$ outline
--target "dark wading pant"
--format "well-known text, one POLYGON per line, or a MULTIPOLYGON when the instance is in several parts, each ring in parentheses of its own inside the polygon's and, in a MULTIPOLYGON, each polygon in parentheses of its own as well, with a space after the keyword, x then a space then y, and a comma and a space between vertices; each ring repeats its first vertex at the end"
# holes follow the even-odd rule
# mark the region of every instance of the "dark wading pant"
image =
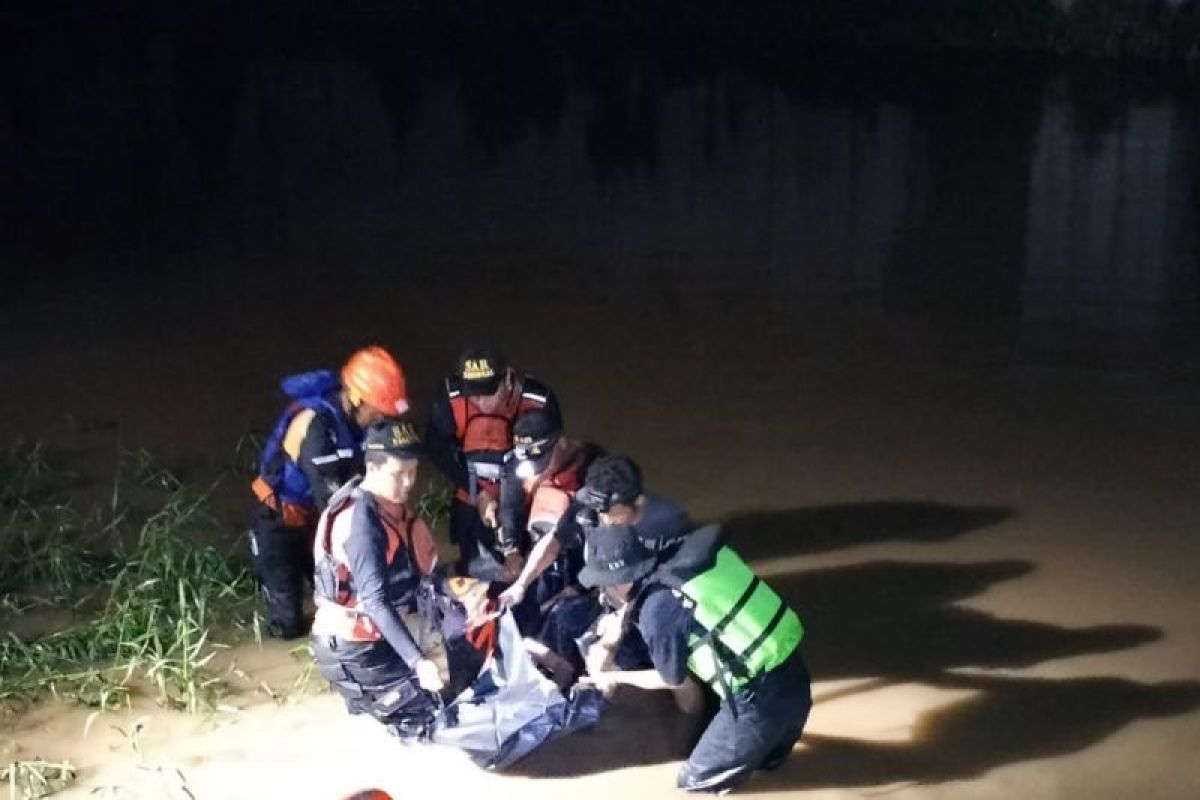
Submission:
POLYGON ((312 645, 319 674, 331 683, 342 696, 350 714, 368 714, 387 726, 395 734, 402 737, 426 737, 431 733, 438 702, 433 694, 420 688, 415 675, 386 642, 356 642, 328 636, 312 636, 312 645))
POLYGON ((308 633, 303 611, 303 599, 311 586, 314 572, 313 549, 314 526, 302 528, 286 527, 275 512, 258 503, 251 524, 250 545, 255 575, 259 584, 270 635, 286 639, 298 638, 308 633))
POLYGON ((747 780, 756 769, 775 769, 785 760, 800 737, 811 709, 810 678, 798 649, 780 666, 750 683, 733 697, 738 711, 735 719, 730 701, 723 702, 678 774, 677 784, 680 788, 698 792, 718 792, 734 788, 747 780))
POLYGON ((449 533, 451 541, 458 547, 460 555, 456 565, 456 573, 463 576, 469 575, 478 579, 490 582, 499 580, 503 559, 497 548, 496 533, 484 523, 475 507, 454 497, 451 503, 449 521, 449 533))

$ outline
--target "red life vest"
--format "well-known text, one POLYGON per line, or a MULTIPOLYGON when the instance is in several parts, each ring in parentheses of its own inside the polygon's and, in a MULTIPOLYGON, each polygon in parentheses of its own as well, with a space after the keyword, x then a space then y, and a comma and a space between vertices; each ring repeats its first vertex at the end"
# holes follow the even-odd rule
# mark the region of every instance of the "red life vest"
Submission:
MULTIPOLYGON (((476 490, 499 498, 499 479, 505 454, 512 449, 512 426, 517 417, 526 411, 543 408, 547 401, 547 395, 530 386, 528 380, 523 378, 517 381, 507 402, 494 412, 484 413, 452 383, 447 385, 450 406, 455 424, 455 435, 470 470, 476 477, 476 490)), ((469 490, 459 489, 455 495, 463 502, 471 502, 469 490)))
MULTIPOLYGON (((314 545, 315 575, 315 592, 318 606, 312 632, 353 641, 378 641, 381 634, 359 603, 345 552, 345 543, 351 533, 352 514, 348 513, 358 502, 366 502, 356 481, 339 491, 321 517, 314 545)), ((396 599, 412 597, 422 577, 431 574, 437 562, 437 549, 427 524, 405 506, 398 506, 400 515, 394 516, 379 508, 378 518, 387 537, 386 560, 389 595, 396 599)))
POLYGON ((527 526, 535 541, 554 529, 569 507, 572 500, 584 481, 588 460, 586 456, 587 446, 578 442, 563 440, 563 446, 555 452, 547 469, 540 475, 525 482, 525 495, 529 510, 527 526))

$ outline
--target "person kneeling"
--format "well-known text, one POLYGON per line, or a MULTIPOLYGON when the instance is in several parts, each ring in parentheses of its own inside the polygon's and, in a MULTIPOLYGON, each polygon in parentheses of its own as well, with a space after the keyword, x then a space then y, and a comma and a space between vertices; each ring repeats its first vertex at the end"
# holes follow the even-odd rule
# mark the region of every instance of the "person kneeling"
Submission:
POLYGON ((369 713, 400 736, 426 735, 438 705, 436 693, 443 687, 438 668, 419 648, 399 612, 414 609, 423 585, 436 565, 437 551, 427 525, 406 506, 418 469, 419 439, 411 424, 389 421, 369 428, 364 439, 365 477, 351 481, 337 492, 319 521, 314 549, 316 612, 311 636, 319 672, 342 694, 351 713, 369 713))
POLYGON ((802 732, 811 707, 810 677, 797 649, 804 632, 797 614, 722 541, 717 525, 696 530, 669 560, 657 566, 655 556, 629 527, 599 527, 588 537, 586 564, 578 577, 584 586, 601 588, 608 604, 623 612, 625 623, 635 625, 647 645, 654 669, 598 672, 583 679, 609 694, 619 684, 654 690, 682 687, 690 674, 714 690, 721 704, 678 774, 678 787, 692 791, 723 793, 746 781, 756 769, 775 769, 787 758, 802 732))

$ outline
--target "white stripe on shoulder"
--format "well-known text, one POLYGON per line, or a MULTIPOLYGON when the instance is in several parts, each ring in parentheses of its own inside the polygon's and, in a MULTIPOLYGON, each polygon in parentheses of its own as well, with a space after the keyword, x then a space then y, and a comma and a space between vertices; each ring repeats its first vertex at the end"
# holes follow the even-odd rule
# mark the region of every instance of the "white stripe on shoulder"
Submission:
POLYGON ((543 403, 547 402, 547 395, 540 395, 530 391, 522 391, 522 397, 532 399, 543 403))
POLYGON ((327 455, 315 457, 311 459, 312 463, 318 466, 338 461, 342 459, 341 455, 336 453, 327 455))
POLYGON ((448 390, 448 396, 451 400, 460 396, 461 392, 460 390, 448 390))

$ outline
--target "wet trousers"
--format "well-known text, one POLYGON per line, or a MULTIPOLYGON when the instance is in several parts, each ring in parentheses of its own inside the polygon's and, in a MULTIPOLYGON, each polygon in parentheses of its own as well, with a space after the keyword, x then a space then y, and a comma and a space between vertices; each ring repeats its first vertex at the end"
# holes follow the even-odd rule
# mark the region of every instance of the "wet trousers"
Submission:
POLYGON ((368 714, 387 726, 395 734, 405 738, 426 737, 431 733, 438 702, 433 694, 420 688, 415 675, 386 642, 356 642, 328 636, 312 636, 312 644, 318 672, 342 695, 350 714, 368 714))
POLYGON ((498 550, 495 531, 486 525, 473 505, 454 498, 451 502, 449 521, 449 533, 451 541, 458 547, 460 555, 456 565, 456 574, 463 576, 469 576, 489 582, 500 579, 503 559, 498 550))
POLYGON ((306 634, 308 627, 303 610, 303 601, 312 583, 314 571, 313 550, 314 527, 286 527, 276 512, 260 504, 255 509, 250 528, 250 546, 255 575, 258 582, 270 635, 285 639, 297 638, 306 634))
POLYGON ((811 708, 810 676, 797 649, 784 663, 753 681, 722 703, 678 774, 677 786, 688 791, 718 793, 734 788, 747 780, 756 769, 774 769, 784 762, 801 736, 811 708))

